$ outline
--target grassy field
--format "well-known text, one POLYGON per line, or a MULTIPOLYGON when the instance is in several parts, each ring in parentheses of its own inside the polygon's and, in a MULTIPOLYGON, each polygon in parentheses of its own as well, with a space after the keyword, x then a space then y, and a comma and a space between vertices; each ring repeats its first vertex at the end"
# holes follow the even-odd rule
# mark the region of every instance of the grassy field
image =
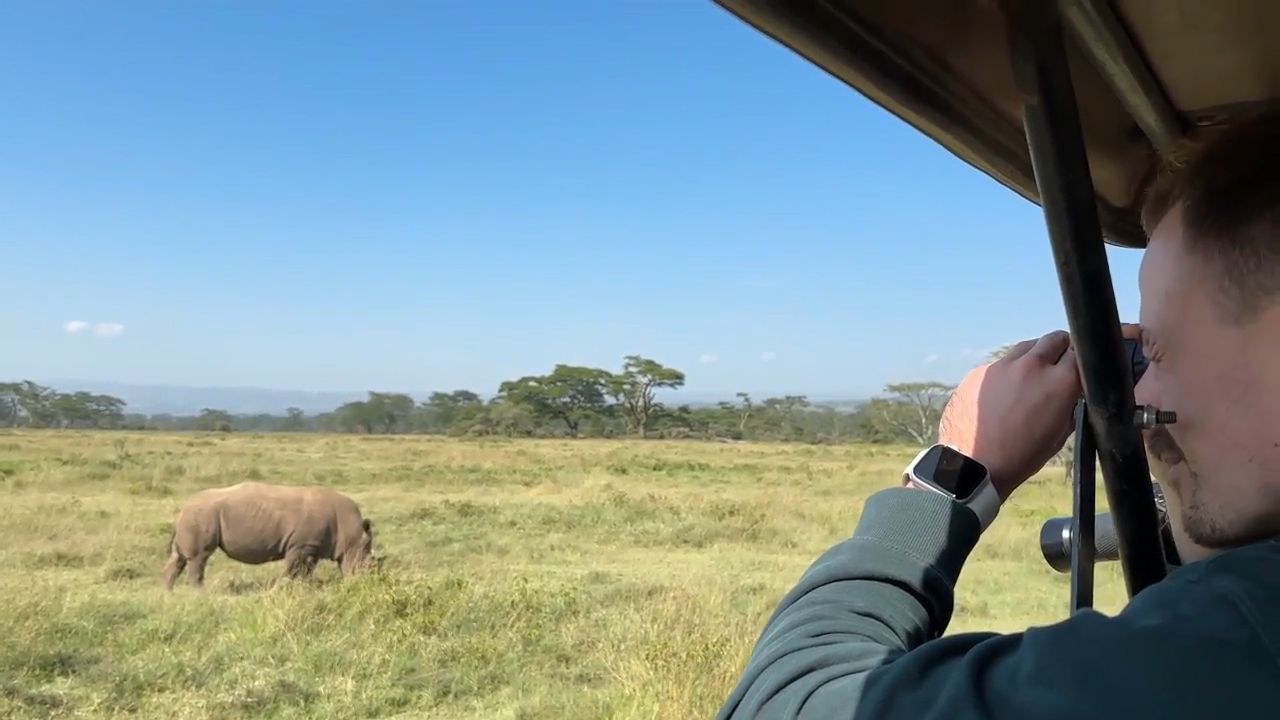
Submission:
MULTIPOLYGON (((416 437, 170 435, 49 431, 0 434, 0 718, 411 718, 479 719, 711 717, 733 684, 768 613, 814 557, 852 531, 865 497, 895 480, 913 448, 600 441, 457 441, 416 437), (332 563, 322 563, 312 583, 274 583, 282 564, 252 567, 214 556, 203 595, 183 585, 167 594, 158 585, 173 511, 192 490, 250 479, 332 485, 352 495, 377 525, 377 552, 387 557, 382 573, 341 582, 332 563)), ((1064 617, 1069 580, 1046 567, 1036 545, 1041 521, 1070 511, 1070 490, 1059 468, 1046 471, 1014 497, 964 570, 950 631, 1017 630, 1064 617)), ((1099 565, 1098 607, 1111 612, 1124 603, 1116 564, 1099 565)))

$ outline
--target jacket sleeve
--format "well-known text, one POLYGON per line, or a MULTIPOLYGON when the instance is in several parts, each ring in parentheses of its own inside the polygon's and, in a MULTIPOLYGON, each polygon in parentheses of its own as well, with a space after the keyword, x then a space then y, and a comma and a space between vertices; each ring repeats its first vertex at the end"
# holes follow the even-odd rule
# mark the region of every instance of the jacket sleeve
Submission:
POLYGON ((825 552, 803 575, 770 618, 737 685, 718 715, 721 720, 851 718, 922 720, 961 718, 1081 718, 1080 696, 1062 692, 1085 673, 1100 691, 1112 683, 1097 658, 1117 629, 1106 616, 1088 610, 1056 625, 1016 634, 970 633, 941 637, 951 619, 955 585, 962 566, 978 540, 980 527, 976 514, 937 493, 894 487, 869 497, 854 535, 825 552))

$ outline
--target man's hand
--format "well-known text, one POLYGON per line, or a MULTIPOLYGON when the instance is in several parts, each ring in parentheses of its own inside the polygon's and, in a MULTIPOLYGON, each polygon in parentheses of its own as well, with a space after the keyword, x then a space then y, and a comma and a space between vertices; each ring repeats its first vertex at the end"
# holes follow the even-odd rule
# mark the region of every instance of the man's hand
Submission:
POLYGON ((1040 469, 1062 448, 1073 429, 1073 410, 1082 388, 1074 350, 1068 332, 1056 331, 1035 340, 1029 340, 1016 344, 1004 358, 972 370, 963 380, 944 409, 939 430, 939 441, 955 448, 985 465, 1002 500, 1040 469))

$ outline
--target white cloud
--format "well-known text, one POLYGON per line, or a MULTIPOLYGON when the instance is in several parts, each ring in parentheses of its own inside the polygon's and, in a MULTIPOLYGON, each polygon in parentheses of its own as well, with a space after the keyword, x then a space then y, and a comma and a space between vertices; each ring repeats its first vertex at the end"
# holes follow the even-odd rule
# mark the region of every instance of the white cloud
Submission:
POLYGON ((929 355, 924 359, 923 364, 928 365, 934 364, 940 360, 940 354, 934 353, 929 355))
POLYGON ((765 351, 760 355, 762 362, 770 362, 776 359, 778 354, 773 351, 765 351))
POLYGON ((718 356, 712 354, 704 353, 699 357, 699 362, 703 364, 712 364, 718 362, 718 356))
POLYGON ((66 322, 63 327, 65 331, 70 334, 77 334, 86 330, 91 326, 89 322, 78 320, 66 322))
POLYGON ((107 338, 120 336, 124 331, 125 325, 118 323, 99 323, 94 326, 94 333, 99 337, 107 338))

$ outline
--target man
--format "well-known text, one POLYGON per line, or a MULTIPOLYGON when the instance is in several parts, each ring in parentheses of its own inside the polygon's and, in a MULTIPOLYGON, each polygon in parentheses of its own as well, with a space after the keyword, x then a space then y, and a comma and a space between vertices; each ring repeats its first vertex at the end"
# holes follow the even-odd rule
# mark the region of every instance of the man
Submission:
POLYGON ((954 588, 964 562, 1000 505, 1064 445, 1081 384, 1069 336, 1061 331, 1019 344, 1005 358, 970 372, 954 393, 940 423, 940 442, 990 475, 967 504, 929 488, 920 478, 940 468, 921 459, 905 482, 869 497, 853 537, 832 547, 810 567, 771 617, 720 718, 850 718, 867 720, 981 718, 1160 718, 1280 718, 1280 541, 1280 414, 1280 116, 1273 114, 1230 128, 1171 164, 1147 195, 1143 218, 1149 239, 1140 270, 1140 325, 1124 327, 1125 336, 1140 337, 1150 364, 1136 389, 1136 402, 1178 412, 1176 424, 1144 432, 1151 469, 1164 491, 1182 564, 1164 581, 1141 592, 1115 618, 1085 610, 1056 624, 1013 634, 973 633, 942 637, 951 617, 954 588))

